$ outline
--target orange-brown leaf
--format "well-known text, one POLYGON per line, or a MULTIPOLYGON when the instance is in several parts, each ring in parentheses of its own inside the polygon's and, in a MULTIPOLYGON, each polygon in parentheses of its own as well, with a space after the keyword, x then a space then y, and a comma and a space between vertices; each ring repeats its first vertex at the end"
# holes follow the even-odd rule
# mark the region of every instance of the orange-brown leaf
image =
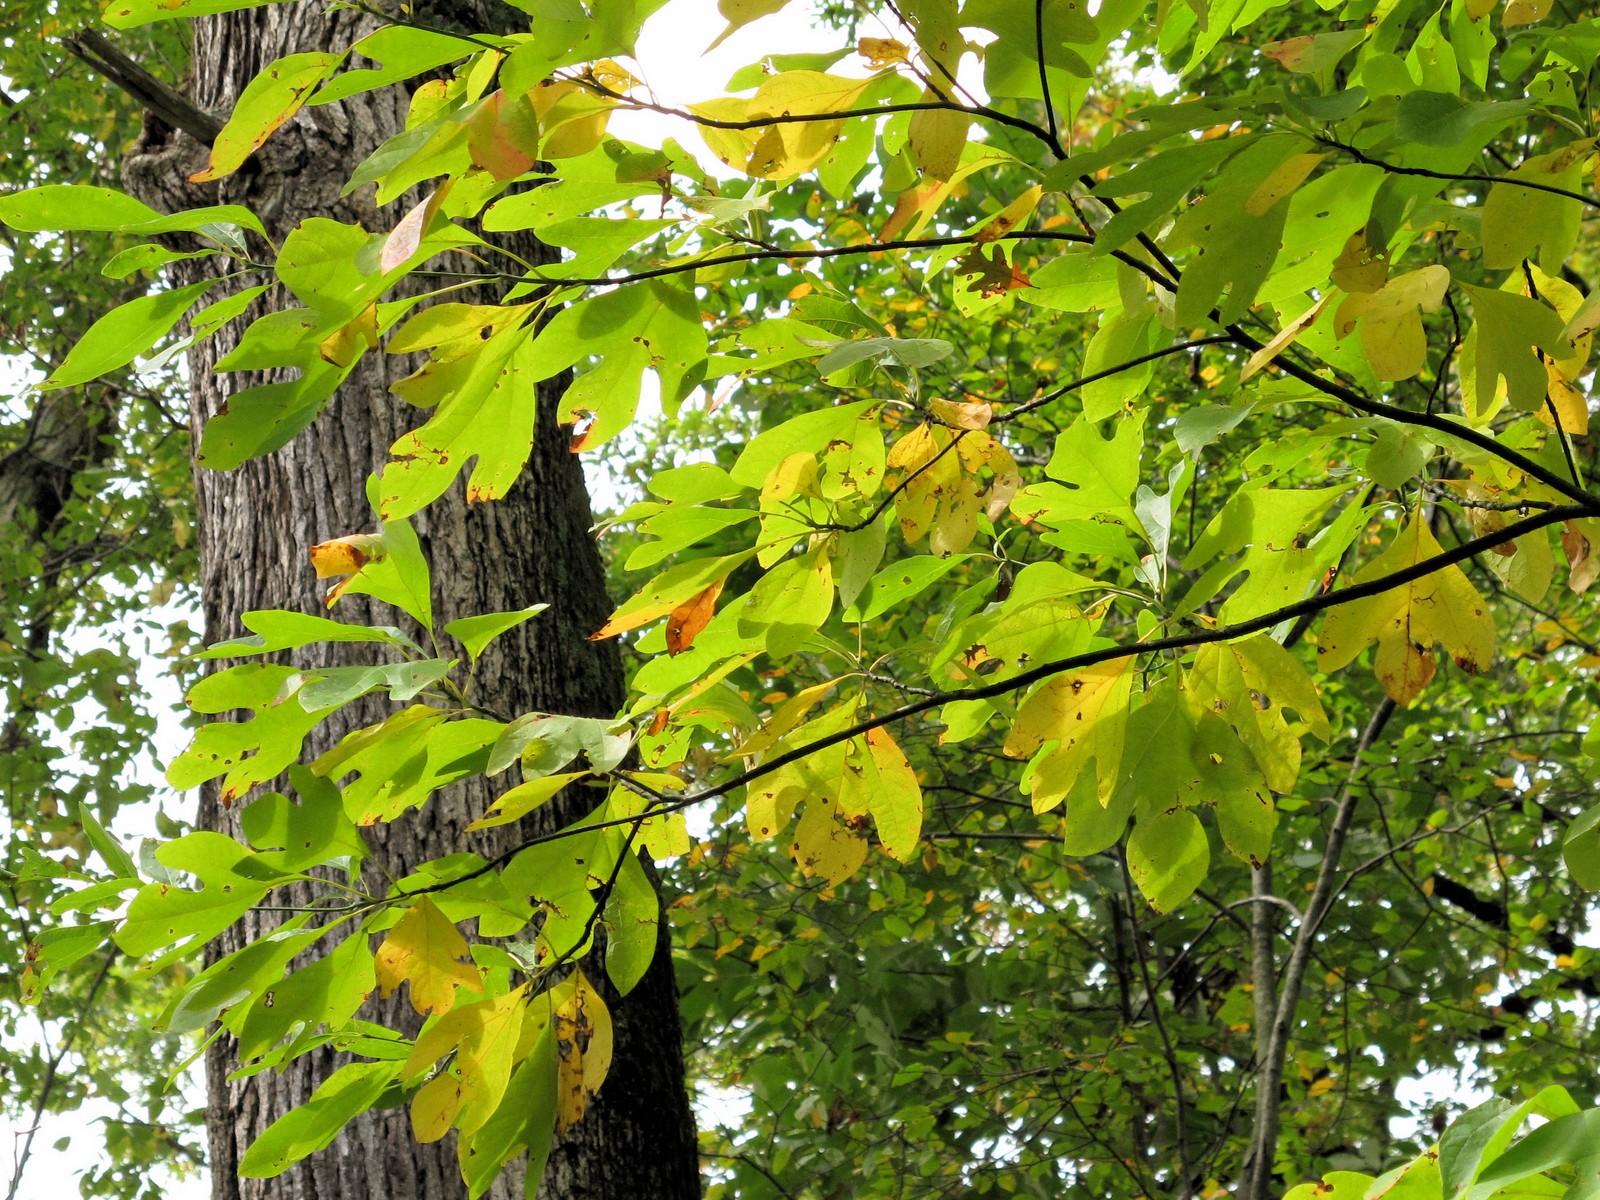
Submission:
POLYGON ((717 601, 725 581, 719 580, 675 608, 669 616, 665 631, 666 643, 669 655, 676 655, 690 649, 695 639, 710 621, 715 613, 717 601))

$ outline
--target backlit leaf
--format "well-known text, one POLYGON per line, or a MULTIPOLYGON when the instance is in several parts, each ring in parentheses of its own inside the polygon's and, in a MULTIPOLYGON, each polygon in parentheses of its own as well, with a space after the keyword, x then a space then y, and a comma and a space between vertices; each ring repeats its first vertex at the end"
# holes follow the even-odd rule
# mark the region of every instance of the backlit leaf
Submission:
POLYGON ((387 934, 376 955, 377 981, 386 997, 403 982, 410 983, 410 1000, 417 1013, 445 1014, 455 1006, 458 987, 480 993, 484 987, 479 969, 467 961, 468 945, 455 926, 425 895, 416 901, 387 934))

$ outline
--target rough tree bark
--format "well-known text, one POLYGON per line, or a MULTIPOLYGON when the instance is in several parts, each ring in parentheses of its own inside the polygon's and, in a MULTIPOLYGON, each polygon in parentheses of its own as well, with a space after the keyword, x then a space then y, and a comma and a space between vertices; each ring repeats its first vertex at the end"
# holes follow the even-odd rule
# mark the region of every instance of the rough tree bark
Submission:
MULTIPOLYGON (((418 517, 415 524, 431 561, 438 619, 550 602, 549 611, 500 640, 478 669, 479 701, 499 712, 549 711, 609 716, 622 701, 622 673, 613 645, 586 640, 610 609, 581 471, 554 419, 559 383, 540 386, 538 437, 524 478, 503 502, 467 506, 460 485, 418 517)), ((203 602, 209 640, 238 635, 237 614, 262 607, 318 612, 322 601, 305 552, 312 543, 371 527, 363 481, 417 417, 387 391, 413 364, 369 353, 319 420, 287 447, 234 472, 197 471, 203 602)), ((613 1072, 586 1116, 555 1147, 540 1195, 545 1198, 696 1197, 700 1192, 694 1125, 685 1090, 677 997, 663 921, 663 943, 646 978, 625 1000, 606 993, 617 1026, 613 1072)), ((239 1181, 235 1167, 246 1146, 275 1118, 304 1101, 335 1064, 329 1055, 310 1054, 285 1070, 230 1082, 231 1047, 223 1041, 208 1056, 213 1194, 218 1200, 411 1200, 446 1200, 463 1194, 452 1141, 415 1145, 404 1107, 375 1112, 350 1125, 333 1146, 271 1181, 239 1181)), ((125 172, 132 191, 161 208, 238 201, 258 212, 276 238, 313 214, 381 229, 395 218, 375 211, 368 188, 342 200, 338 193, 353 164, 403 126, 405 98, 388 89, 303 112, 237 175, 205 188, 185 182, 204 156, 199 143, 153 119, 125 172)), ((200 21, 196 27, 189 95, 202 109, 225 114, 245 84, 266 64, 284 55, 345 46, 370 25, 360 14, 305 3, 264 7, 200 21)), ((376 855, 394 878, 425 860, 465 848, 490 857, 508 844, 506 831, 464 832, 489 798, 483 787, 442 793, 411 817, 373 830, 376 855)), ((232 393, 273 377, 267 373, 212 375, 235 334, 191 353, 192 424, 196 434, 232 393)), ((353 705, 307 746, 313 754, 380 715, 373 706, 353 705)), ((482 28, 487 15, 458 0, 440 0, 426 16, 431 23, 482 28)), ((232 833, 237 815, 218 805, 214 788, 202 798, 202 825, 232 833)), ((262 934, 273 919, 254 915, 229 931, 222 953, 262 934)), ((605 972, 596 959, 587 974, 605 990, 605 972)), ((377 1019, 404 1020, 395 1001, 377 1019)), ((544 819, 571 819, 571 806, 544 819)), ((355 597, 351 617, 367 619, 355 597)))

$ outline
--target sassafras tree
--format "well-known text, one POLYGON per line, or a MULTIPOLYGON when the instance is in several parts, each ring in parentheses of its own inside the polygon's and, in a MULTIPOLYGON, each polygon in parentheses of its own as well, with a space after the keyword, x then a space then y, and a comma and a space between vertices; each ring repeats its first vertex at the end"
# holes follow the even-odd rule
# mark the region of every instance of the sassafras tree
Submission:
MULTIPOLYGON (((41 386, 67 388, 126 366, 179 331, 190 352, 201 510, 211 672, 188 697, 203 722, 167 778, 205 793, 209 828, 169 843, 139 867, 97 834, 106 871, 79 900, 128 954, 168 963, 212 946, 162 1021, 214 1032, 214 1104, 285 1068, 303 1091, 272 1123, 212 1132, 227 1170, 254 1179, 297 1170, 371 1110, 403 1114, 417 1144, 450 1143, 460 1188, 576 1194, 562 1153, 611 1112, 679 1096, 660 1128, 687 1130, 680 1085, 641 1074, 642 1046, 678 1048, 658 872, 670 876, 685 1013, 708 1074, 746 1087, 753 1107, 702 1139, 712 1185, 727 1194, 1272 1195, 1329 1170, 1321 1195, 1588 1195, 1596 1073, 1573 1053, 1594 1025, 1571 999, 1600 994, 1580 941, 1600 869, 1588 778, 1600 510, 1588 433, 1596 264, 1595 22, 1549 3, 924 0, 842 15, 836 53, 770 53, 694 104, 662 104, 629 60, 650 0, 528 0, 485 14, 349 5, 306 34, 305 10, 224 0, 111 0, 113 27, 189 17, 295 31, 249 80, 201 76, 225 121, 145 146, 129 194, 50 185, 0 198, 0 220, 22 233, 109 232, 168 282, 104 314, 41 386), (1427 1148, 1389 1130, 1398 1082, 1442 1065, 1483 1070, 1502 1091, 1427 1148), (607 523, 629 594, 605 601, 572 455, 636 457, 643 496, 607 523), (643 145, 611 132, 617 114, 643 108, 674 120, 676 135, 643 145), (250 560, 265 494, 299 521, 250 560), (316 148, 333 148, 341 177, 285 192, 316 148), (647 377, 665 416, 639 431, 647 377), (632 666, 625 698, 614 685, 619 642, 632 666)), ((79 922, 41 936, 34 973, 45 982, 88 943, 79 922)), ((723 1, 730 32, 786 7, 723 1)), ((586 1153, 612 1166, 630 1152, 598 1138, 586 1153)))

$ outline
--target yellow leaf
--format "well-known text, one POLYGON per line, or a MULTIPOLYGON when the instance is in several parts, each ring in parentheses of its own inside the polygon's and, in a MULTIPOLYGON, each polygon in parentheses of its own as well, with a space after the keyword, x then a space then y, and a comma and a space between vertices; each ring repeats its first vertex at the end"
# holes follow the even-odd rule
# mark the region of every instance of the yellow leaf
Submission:
POLYGON ((935 398, 928 403, 931 413, 945 424, 955 428, 977 431, 985 429, 993 418, 993 408, 988 402, 959 402, 935 398))
POLYGON ((1011 231, 1024 222, 1033 213, 1042 197, 1043 190, 1041 185, 1034 185, 1022 193, 976 233, 974 240, 981 243, 991 241, 1011 231))
POLYGON ((321 342, 319 349, 321 357, 326 361, 341 368, 350 366, 365 350, 375 348, 378 342, 376 304, 369 304, 354 319, 336 330, 321 342))
POLYGON ((1554 428, 1559 420, 1559 429, 1569 436, 1583 436, 1587 434, 1589 413, 1586 397, 1565 378, 1555 365, 1547 359, 1545 363, 1548 378, 1547 391, 1547 403, 1536 412, 1540 420, 1554 428))
POLYGON ((909 57, 909 49, 904 43, 892 38, 862 37, 858 43, 857 52, 866 60, 868 68, 874 70, 884 70, 896 64, 907 62, 909 57))
POLYGON ((470 831, 500 826, 516 821, 544 804, 570 783, 585 777, 589 773, 580 771, 546 776, 529 780, 504 792, 489 806, 484 815, 467 826, 470 831))
POLYGON ((1545 18, 1552 10, 1554 0, 1508 0, 1502 15, 1502 26, 1506 28, 1535 23, 1545 18))
POLYGON ((885 728, 869 730, 860 743, 852 742, 846 758, 846 785, 854 783, 865 791, 865 806, 872 814, 883 851, 898 861, 907 862, 917 847, 923 820, 924 806, 920 784, 906 757, 885 728))
POLYGON ((775 14, 784 8, 789 0, 719 0, 718 11, 729 23, 704 52, 708 54, 740 28, 765 16, 775 14))
MULTIPOLYGON (((842 120, 787 121, 733 130, 701 127, 702 136, 715 155, 728 166, 757 178, 788 179, 812 169, 832 151, 845 124, 842 120)), ((780 73, 767 80, 751 99, 721 98, 689 107, 699 116, 724 121, 759 121, 784 117, 848 113, 871 80, 847 78, 814 71, 798 70, 780 73)))
MULTIPOLYGON (((1459 566, 1450 565, 1412 582, 1333 608, 1324 624, 1318 654, 1320 669, 1326 674, 1349 664, 1366 646, 1377 640, 1376 672, 1389 697, 1404 705, 1415 699, 1434 674, 1433 644, 1442 644, 1464 670, 1475 673, 1485 670, 1494 656, 1495 632, 1492 613, 1459 566)), ((1355 576, 1354 583, 1365 583, 1433 559, 1443 552, 1424 519, 1417 514, 1384 553, 1355 576)))
MULTIPOLYGON (((971 116, 961 109, 921 109, 913 114, 909 127, 909 143, 913 160, 927 178, 942 181, 949 180, 959 168, 971 123, 971 116)), ((922 98, 924 102, 936 102, 940 97, 928 91, 922 98)))
POLYGON ((1373 293, 1382 288, 1387 277, 1387 264, 1384 249, 1369 247, 1364 230, 1350 236, 1335 263, 1331 278, 1333 284, 1347 293, 1373 293))
POLYGON ((455 1009, 427 1028, 417 1040, 402 1069, 402 1078, 415 1079, 452 1051, 457 1055, 452 1067, 424 1085, 413 1099, 411 1112, 414 1134, 421 1143, 440 1140, 453 1124, 469 1134, 483 1125, 503 1100, 521 1034, 526 984, 505 995, 455 1009))
POLYGON ((1268 636, 1260 635, 1239 642, 1201 646, 1185 683, 1202 710, 1218 714, 1232 728, 1255 761, 1268 786, 1279 793, 1291 792, 1298 776, 1302 754, 1300 738, 1287 722, 1284 709, 1291 708, 1325 741, 1331 733, 1313 683, 1296 659, 1268 636))
POLYGON ((1131 658, 1107 662, 1049 680, 1023 703, 1003 751, 1016 758, 1030 755, 1049 742, 1059 743, 1037 766, 1032 785, 1032 801, 1036 813, 1051 810, 1064 801, 1079 773, 1091 759, 1096 763, 1097 797, 1105 806, 1118 779, 1125 739, 1131 676, 1131 658))
POLYGON ((1313 325, 1332 296, 1333 292, 1327 292, 1307 310, 1288 324, 1266 344, 1252 355, 1241 372, 1240 383, 1244 383, 1269 364, 1302 334, 1313 325))
POLYGON ((1263 216, 1279 202, 1298 188, 1327 155, 1316 153, 1300 153, 1289 157, 1269 174, 1246 201, 1245 210, 1249 216, 1263 216))
POLYGON ((1399 380, 1418 374, 1426 363, 1426 340, 1420 313, 1438 310, 1451 280, 1448 268, 1436 264, 1392 278, 1379 290, 1370 294, 1352 294, 1341 305, 1336 318, 1339 337, 1347 335, 1359 322, 1363 348, 1376 376, 1383 380, 1399 380))
POLYGON ((1333 1076, 1329 1075, 1316 1080, 1309 1087, 1306 1094, 1310 1097, 1315 1097, 1323 1095, 1333 1090, 1336 1081, 1333 1076))
POLYGON ((1595 546, 1600 543, 1600 523, 1589 518, 1565 522, 1560 537, 1561 543, 1569 564, 1569 588, 1576 594, 1583 594, 1600 576, 1600 555, 1594 554, 1595 546))
POLYGON ((542 137, 539 148, 539 157, 550 159, 578 157, 594 149, 602 139, 615 101, 599 96, 578 84, 568 81, 555 81, 542 84, 528 92, 542 137))
POLYGON ((860 819, 841 816, 837 801, 831 796, 812 794, 806 797, 806 805, 796 829, 790 852, 807 877, 821 875, 831 886, 846 880, 859 869, 866 857, 867 843, 863 833, 853 827, 860 819))
POLYGON ((410 981, 410 998, 416 1012, 442 1014, 454 1007, 457 986, 476 992, 483 991, 482 975, 473 963, 460 961, 468 956, 468 945, 454 924, 425 896, 418 900, 388 933, 375 958, 376 978, 385 998, 403 981, 410 981))
POLYGON ((580 1120, 608 1074, 613 1048, 613 1032, 610 1014, 603 1000, 579 968, 557 991, 564 994, 556 1005, 554 1016, 557 1054, 557 1133, 563 1133, 580 1120))

